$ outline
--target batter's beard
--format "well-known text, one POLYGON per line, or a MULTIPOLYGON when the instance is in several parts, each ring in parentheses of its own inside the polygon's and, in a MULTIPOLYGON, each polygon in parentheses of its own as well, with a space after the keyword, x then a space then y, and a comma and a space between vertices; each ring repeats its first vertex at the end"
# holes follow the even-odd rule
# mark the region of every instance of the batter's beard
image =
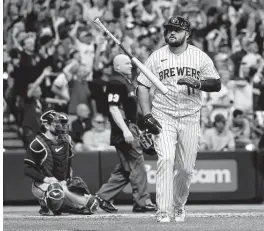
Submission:
POLYGON ((185 36, 180 40, 178 40, 174 42, 170 42, 169 38, 167 37, 166 36, 165 41, 169 46, 174 47, 179 47, 183 45, 185 41, 186 36, 185 36))

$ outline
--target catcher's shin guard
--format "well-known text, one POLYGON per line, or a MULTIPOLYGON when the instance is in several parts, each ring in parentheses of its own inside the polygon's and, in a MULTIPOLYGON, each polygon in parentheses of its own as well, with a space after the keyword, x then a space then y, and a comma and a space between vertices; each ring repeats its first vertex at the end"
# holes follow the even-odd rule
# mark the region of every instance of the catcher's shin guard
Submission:
POLYGON ((46 192, 45 199, 44 198, 47 208, 50 210, 55 214, 59 214, 59 211, 63 204, 64 200, 64 192, 62 186, 59 184, 61 183, 54 183, 50 184, 46 192))

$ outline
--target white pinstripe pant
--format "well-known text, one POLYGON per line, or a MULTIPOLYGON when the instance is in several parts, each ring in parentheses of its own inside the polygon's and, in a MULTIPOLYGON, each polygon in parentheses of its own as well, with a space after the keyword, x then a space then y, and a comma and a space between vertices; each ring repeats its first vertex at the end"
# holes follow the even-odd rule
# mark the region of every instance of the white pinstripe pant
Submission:
POLYGON ((200 134, 200 112, 186 117, 178 118, 168 118, 168 115, 154 113, 153 116, 159 121, 162 126, 162 132, 154 138, 155 148, 158 154, 156 182, 156 200, 158 208, 158 213, 164 213, 170 215, 177 209, 183 208, 187 201, 193 171, 197 155, 198 146, 198 142, 200 134))

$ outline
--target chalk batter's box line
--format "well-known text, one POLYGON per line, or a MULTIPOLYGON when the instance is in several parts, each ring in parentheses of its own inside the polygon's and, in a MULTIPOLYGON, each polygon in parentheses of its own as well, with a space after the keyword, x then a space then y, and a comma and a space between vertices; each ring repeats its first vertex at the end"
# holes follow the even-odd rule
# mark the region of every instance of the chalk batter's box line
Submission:
MULTIPOLYGON (((9 214, 4 214, 3 217, 5 219, 15 219, 19 218, 28 219, 66 219, 64 218, 71 219, 89 219, 116 218, 134 218, 138 219, 143 218, 153 218, 156 216, 153 214, 105 214, 83 215, 67 215, 67 214, 59 216, 49 216, 31 215, 9 214)), ((189 212, 191 213, 187 213, 186 217, 195 217, 199 218, 216 217, 226 217, 224 218, 233 217, 257 217, 259 216, 264 217, 264 212, 244 212, 228 213, 224 212, 218 213, 193 213, 189 212)))

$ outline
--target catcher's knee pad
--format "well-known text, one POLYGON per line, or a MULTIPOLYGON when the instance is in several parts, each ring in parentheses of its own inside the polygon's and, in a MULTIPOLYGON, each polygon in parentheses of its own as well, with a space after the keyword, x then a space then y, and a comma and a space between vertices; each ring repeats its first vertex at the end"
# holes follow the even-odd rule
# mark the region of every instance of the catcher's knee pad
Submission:
POLYGON ((56 212, 57 211, 62 207, 64 200, 64 192, 62 187, 60 183, 53 183, 51 184, 50 184, 46 192, 45 199, 46 205, 52 212, 56 212))
POLYGON ((86 208, 89 212, 91 214, 95 213, 98 209, 99 205, 99 203, 96 198, 96 197, 90 194, 91 195, 87 195, 86 193, 87 198, 88 196, 88 201, 86 205, 86 208))

